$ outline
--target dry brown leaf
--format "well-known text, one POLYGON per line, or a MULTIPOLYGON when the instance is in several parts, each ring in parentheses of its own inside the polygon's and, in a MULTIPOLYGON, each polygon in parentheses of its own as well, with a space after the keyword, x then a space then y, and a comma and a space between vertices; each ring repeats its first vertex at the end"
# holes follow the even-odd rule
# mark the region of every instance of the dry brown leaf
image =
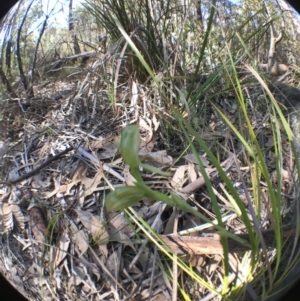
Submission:
POLYGON ((82 267, 78 266, 74 266, 73 269, 73 273, 72 277, 69 278, 68 284, 68 288, 71 292, 73 286, 77 286, 81 285, 81 289, 88 293, 95 294, 96 292, 96 290, 89 284, 85 281, 86 275, 85 271, 82 267))
POLYGON ((77 246, 82 256, 87 250, 88 248, 88 236, 84 230, 78 230, 78 229, 74 222, 70 221, 70 226, 69 226, 72 236, 73 241, 77 246))
POLYGON ((127 234, 124 233, 120 231, 115 229, 115 228, 111 226, 107 228, 108 233, 110 238, 110 241, 117 242, 124 244, 126 246, 130 246, 135 252, 136 250, 133 243, 127 234))
POLYGON ((131 174, 129 168, 129 166, 126 166, 124 169, 123 174, 125 181, 128 187, 129 186, 134 186, 136 182, 136 180, 131 174))
POLYGON ((82 279, 80 279, 77 275, 73 274, 72 277, 69 278, 68 283, 68 291, 72 292, 70 291, 72 291, 72 287, 80 285, 82 281, 82 279))
POLYGON ((143 217, 149 222, 150 219, 154 217, 155 218, 161 211, 164 204, 161 202, 156 202, 148 208, 146 208, 146 212, 144 212, 143 217))
POLYGON ((175 189, 179 189, 182 188, 187 179, 187 177, 185 177, 185 173, 187 169, 187 166, 185 165, 183 165, 178 167, 172 179, 171 184, 175 189))
POLYGON ((152 141, 147 142, 145 141, 146 142, 142 142, 140 151, 139 152, 139 156, 147 155, 150 152, 154 149, 154 142, 152 141))
POLYGON ((80 210, 81 209, 77 209, 76 211, 81 222, 84 226, 91 234, 93 238, 94 241, 100 244, 105 244, 109 241, 109 236, 104 225, 102 221, 95 216, 89 212, 80 210))
POLYGON ((61 235, 57 245, 57 248, 55 252, 54 261, 54 267, 57 267, 63 260, 66 257, 70 242, 69 234, 66 228, 61 235))
POLYGON ((79 164, 73 172, 71 178, 72 176, 72 182, 65 185, 61 185, 60 180, 60 175, 56 177, 53 177, 55 187, 53 191, 44 193, 43 198, 50 198, 58 193, 64 193, 65 195, 69 195, 71 190, 73 186, 80 182, 84 177, 85 179, 85 174, 88 167, 86 164, 79 164))
POLYGON ((104 150, 97 156, 99 160, 102 160, 114 158, 117 155, 119 147, 119 142, 118 144, 114 144, 113 143, 105 145, 104 150))
POLYGON ((110 136, 100 141, 95 141, 91 143, 90 148, 93 150, 97 150, 102 149, 96 157, 100 160, 108 159, 112 158, 116 156, 118 152, 120 141, 120 136, 110 136))
POLYGON ((55 176, 53 177, 54 185, 55 187, 53 191, 49 192, 45 192, 42 196, 42 197, 47 199, 52 197, 58 193, 60 189, 61 185, 60 187, 60 177, 61 179, 60 175, 56 177, 55 176))
POLYGON ((174 225, 176 214, 176 210, 173 209, 173 211, 168 221, 164 230, 164 235, 171 234, 173 233, 174 225))
POLYGON ((107 245, 105 244, 100 244, 98 247, 101 255, 102 254, 106 259, 108 256, 108 252, 107 245))
POLYGON ((103 148, 103 143, 104 139, 100 137, 99 140, 95 140, 90 142, 90 148, 93 150, 103 148))
POLYGON ((85 175, 88 168, 88 165, 84 163, 80 164, 79 164, 72 173, 71 178, 71 183, 65 184, 67 185, 62 185, 59 190, 60 193, 64 193, 65 195, 69 195, 71 190, 73 186, 82 181, 83 178, 85 178, 85 175))
POLYGON ((218 255, 214 255, 216 256, 211 257, 205 266, 205 271, 206 269, 207 274, 211 276, 212 274, 216 272, 216 271, 219 267, 222 260, 222 256, 217 254, 218 255))
MULTIPOLYGON (((195 154, 186 154, 184 157, 187 161, 195 164, 198 164, 196 159, 194 155, 195 154)), ((199 157, 204 167, 208 167, 209 165, 209 163, 206 157, 204 156, 199 155, 199 157)))
POLYGON ((131 237, 135 234, 132 228, 129 224, 127 219, 126 219, 122 213, 110 212, 108 213, 109 225, 113 226, 116 230, 121 231, 127 235, 127 236, 131 237))
POLYGON ((87 251, 88 247, 88 237, 85 231, 84 230, 80 230, 75 234, 74 241, 78 247, 81 253, 82 254, 83 254, 87 251))
POLYGON ((108 257, 106 264, 107 267, 110 272, 114 275, 118 275, 118 271, 120 270, 120 259, 117 252, 115 251, 113 251, 108 257))
POLYGON ((138 265, 132 264, 132 262, 126 259, 124 259, 124 267, 128 273, 129 272, 131 274, 139 274, 143 272, 136 266, 138 265))
POLYGON ((99 184, 100 184, 103 177, 103 173, 102 169, 98 171, 94 177, 95 178, 91 178, 83 177, 81 180, 82 184, 86 187, 85 188, 84 196, 88 196, 92 194, 95 190, 99 184))
POLYGON ((197 172, 196 172, 194 164, 189 162, 188 165, 188 174, 190 183, 194 182, 197 178, 197 172))
POLYGON ((82 164, 78 164, 74 171, 72 173, 71 177, 72 181, 81 180, 84 175, 85 177, 88 167, 88 165, 84 163, 80 163, 82 164))
POLYGON ((152 122, 149 118, 145 117, 143 117, 141 116, 139 120, 139 127, 144 130, 148 131, 150 134, 147 138, 146 140, 149 142, 152 138, 152 122), (150 140, 149 138, 150 136, 150 140))
POLYGON ((43 243, 45 240, 45 236, 47 227, 45 219, 41 209, 37 207, 32 207, 30 210, 30 224, 33 235, 38 242, 43 243))
POLYGON ((141 156, 142 161, 154 162, 164 166, 169 166, 172 164, 173 160, 174 159, 170 156, 168 156, 166 150, 161 150, 163 151, 151 152, 145 154, 141 154, 139 153, 140 158, 141 156))

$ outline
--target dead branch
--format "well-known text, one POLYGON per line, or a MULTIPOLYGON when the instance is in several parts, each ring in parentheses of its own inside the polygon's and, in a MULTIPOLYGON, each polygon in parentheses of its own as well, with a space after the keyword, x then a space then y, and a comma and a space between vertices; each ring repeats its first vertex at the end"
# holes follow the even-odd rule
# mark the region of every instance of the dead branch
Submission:
MULTIPOLYGON (((184 255, 188 254, 192 255, 215 254, 223 254, 224 250, 221 241, 221 237, 217 234, 211 236, 203 237, 188 236, 160 235, 161 240, 175 253, 179 255, 184 255)), ((240 252, 248 250, 251 250, 250 245, 243 245, 235 240, 228 238, 229 252, 240 252)), ((271 230, 262 231, 263 238, 265 243, 268 248, 274 246, 275 238, 275 233, 273 229, 269 229, 271 230)), ((296 232, 295 225, 289 225, 284 227, 283 232, 283 237, 287 238, 294 235, 296 232)), ((238 237, 248 242, 249 242, 249 238, 248 234, 239 234, 238 237)))
POLYGON ((91 52, 86 52, 78 54, 73 55, 68 57, 65 57, 56 61, 52 62, 50 66, 51 68, 51 69, 60 67, 61 65, 67 61, 73 61, 80 58, 85 59, 91 58, 92 57, 96 55, 96 52, 94 51, 89 51, 91 52))

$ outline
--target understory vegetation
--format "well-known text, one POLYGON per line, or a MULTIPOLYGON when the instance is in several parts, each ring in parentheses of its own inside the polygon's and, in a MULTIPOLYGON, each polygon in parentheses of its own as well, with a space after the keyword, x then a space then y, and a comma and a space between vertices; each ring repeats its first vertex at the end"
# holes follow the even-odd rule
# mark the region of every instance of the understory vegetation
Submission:
POLYGON ((83 2, 23 0, 4 19, 1 32, 0 85, 0 230, 2 234, 0 253, 0 273, 10 269, 10 279, 24 295, 32 300, 206 300, 273 300, 297 278, 294 272, 300 261, 298 242, 299 233, 298 148, 300 144, 300 97, 299 84, 299 22, 294 12, 282 1, 223 1, 87 0, 83 2))

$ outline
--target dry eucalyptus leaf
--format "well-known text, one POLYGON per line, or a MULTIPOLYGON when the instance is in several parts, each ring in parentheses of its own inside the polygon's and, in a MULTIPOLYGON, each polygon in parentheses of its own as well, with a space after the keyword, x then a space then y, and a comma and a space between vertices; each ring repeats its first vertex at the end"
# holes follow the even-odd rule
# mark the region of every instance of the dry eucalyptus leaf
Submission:
POLYGON ((95 263, 89 263, 89 269, 92 274, 96 277, 96 278, 98 282, 101 278, 101 273, 99 269, 95 263))
POLYGON ((179 166, 176 171, 172 179, 171 184, 175 189, 179 189, 182 188, 187 179, 187 177, 185 177, 185 173, 187 169, 187 166, 185 165, 181 166, 179 166))
POLYGON ((148 154, 148 153, 152 152, 153 148, 154 150, 154 146, 155 146, 153 141, 148 141, 150 142, 144 141, 141 144, 139 153, 139 157, 140 155, 141 157, 148 154))
POLYGON ((173 160, 174 159, 170 156, 168 156, 166 150, 161 150, 163 151, 151 152, 145 154, 141 154, 140 156, 143 161, 154 162, 164 166, 169 166, 172 164, 173 160))
POLYGON ((47 227, 45 219, 43 213, 41 209, 37 207, 32 207, 30 210, 30 225, 32 233, 34 237, 38 242, 43 243, 45 240, 45 236, 47 227))
POLYGON ((62 177, 58 176, 57 177, 53 177, 54 184, 54 188, 55 187, 53 191, 44 193, 42 197, 47 199, 52 197, 58 193, 60 189, 60 178, 62 177))
POLYGON ((70 240, 69 235, 67 230, 65 229, 61 235, 57 245, 57 247, 54 258, 54 267, 57 267, 63 260, 66 257, 68 248, 69 248, 70 240))
POLYGON ((98 247, 99 250, 101 255, 103 255, 106 259, 108 256, 108 252, 107 245, 105 244, 100 244, 98 247))
POLYGON ((218 254, 210 258, 205 267, 205 269, 208 275, 211 275, 216 272, 219 267, 220 267, 220 263, 222 260, 222 256, 218 254))
POLYGON ((109 146, 97 156, 99 160, 102 160, 114 158, 117 154, 118 152, 118 148, 120 147, 111 145, 109 146))
POLYGON ((100 184, 103 177, 103 171, 101 170, 99 170, 94 177, 95 178, 82 177, 81 181, 85 188, 84 196, 88 196, 92 194, 95 190, 99 184, 100 184))
POLYGON ((132 262, 127 259, 124 258, 124 269, 131 274, 139 274, 143 272, 138 268, 138 266, 134 264, 132 264, 132 262))
POLYGON ((80 164, 79 164, 72 173, 71 178, 71 183, 69 183, 65 185, 61 185, 60 189, 59 190, 60 193, 64 193, 65 195, 69 195, 71 194, 70 191, 71 190, 73 186, 82 181, 83 178, 85 178, 86 170, 87 172, 88 166, 84 163, 80 164))
POLYGON ((101 137, 97 138, 100 140, 95 140, 90 142, 90 147, 92 150, 99 149, 103 147, 103 143, 104 139, 101 137))
MULTIPOLYGON (((198 164, 196 159, 194 155, 195 154, 186 154, 184 157, 187 161, 195 164, 198 164)), ((207 158, 204 156, 199 155, 199 157, 204 167, 208 167, 209 165, 207 158)))
POLYGON ((136 180, 132 175, 129 170, 129 166, 126 166, 124 169, 123 174, 125 181, 126 185, 129 186, 135 186, 136 180))
POLYGON ((173 233, 174 229, 174 225, 176 214, 176 210, 173 209, 173 211, 170 217, 169 218, 164 230, 164 235, 171 234, 173 233))
POLYGON ((120 141, 120 137, 118 136, 111 136, 102 141, 102 143, 101 147, 97 147, 103 149, 97 156, 97 157, 99 160, 110 159, 116 156, 118 152, 120 141))
POLYGON ((112 212, 108 213, 109 224, 111 225, 117 230, 122 232, 130 237, 131 237, 135 234, 132 228, 129 224, 127 219, 126 219, 122 213, 121 213, 112 212))
POLYGON ((118 273, 120 269, 120 259, 118 253, 115 251, 113 251, 108 257, 106 264, 106 265, 108 269, 111 273, 111 274, 116 275, 116 273, 118 273))
POLYGON ((88 165, 84 163, 80 163, 80 165, 79 163, 73 171, 72 170, 71 177, 72 181, 81 180, 84 175, 86 174, 88 167, 88 165))
POLYGON ((76 244, 82 256, 87 250, 89 245, 88 242, 88 237, 87 233, 83 230, 78 230, 78 228, 73 221, 70 221, 69 228, 72 235, 73 242, 76 244))
POLYGON ((72 291, 72 287, 80 285, 82 283, 82 279, 80 279, 77 275, 73 274, 72 277, 69 278, 68 283, 68 290, 71 291, 72 291))
POLYGON ((196 172, 194 164, 189 162, 188 165, 188 175, 190 183, 194 182, 197 178, 197 172, 196 172))
MULTIPOLYGON (((149 132, 151 138, 152 138, 152 122, 149 118, 140 116, 139 122, 139 126, 140 128, 149 132)), ((148 141, 148 143, 151 139, 147 139, 148 141)))
POLYGON ((105 244, 109 241, 109 236, 102 221, 95 216, 89 212, 80 210, 81 209, 77 209, 76 211, 81 222, 84 226, 87 230, 88 229, 92 236, 94 241, 100 244, 105 244))
POLYGON ((110 238, 110 241, 114 242, 118 242, 123 244, 126 246, 130 246, 135 252, 136 250, 133 243, 127 234, 124 233, 120 231, 115 229, 115 228, 111 226, 110 228, 109 226, 107 230, 110 238))
POLYGON ((88 247, 88 236, 84 230, 79 230, 74 236, 74 241, 78 247, 81 253, 82 254, 83 254, 87 251, 88 247))

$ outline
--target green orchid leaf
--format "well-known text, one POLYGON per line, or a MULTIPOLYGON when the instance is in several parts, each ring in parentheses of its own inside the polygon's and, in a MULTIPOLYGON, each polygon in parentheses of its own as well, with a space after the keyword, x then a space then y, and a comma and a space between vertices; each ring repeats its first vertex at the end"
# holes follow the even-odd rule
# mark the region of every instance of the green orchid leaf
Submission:
POLYGON ((122 210, 128 208, 128 207, 133 205, 142 199, 145 195, 143 191, 137 187, 133 186, 127 186, 119 188, 116 190, 112 191, 107 195, 106 202, 106 209, 109 211, 113 211, 122 210))
POLYGON ((120 147, 121 156, 126 164, 133 168, 139 165, 140 161, 138 155, 140 147, 141 142, 141 138, 139 133, 139 129, 137 125, 129 125, 123 130, 121 138, 120 147))

